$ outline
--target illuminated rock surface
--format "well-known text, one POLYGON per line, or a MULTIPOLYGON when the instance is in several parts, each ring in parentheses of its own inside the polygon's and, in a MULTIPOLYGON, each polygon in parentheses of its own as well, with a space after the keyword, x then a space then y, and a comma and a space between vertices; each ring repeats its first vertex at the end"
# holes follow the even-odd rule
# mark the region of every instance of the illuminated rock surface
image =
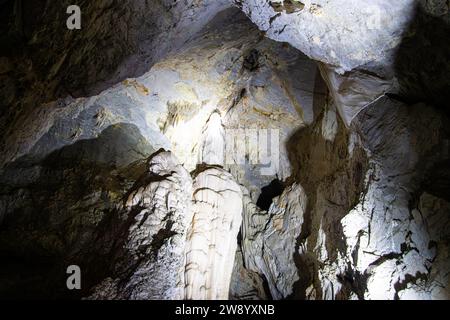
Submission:
POLYGON ((386 92, 398 93, 409 101, 430 101, 438 105, 445 105, 449 98, 447 93, 444 97, 433 96, 445 88, 450 88, 445 76, 449 69, 448 63, 440 63, 449 60, 443 57, 449 52, 449 45, 438 45, 447 38, 450 19, 449 4, 439 0, 400 0, 396 1, 378 0, 351 0, 347 1, 329 0, 304 1, 288 0, 271 1, 267 0, 238 0, 238 4, 254 23, 272 39, 289 43, 303 52, 309 57, 321 62, 321 67, 342 118, 347 125, 363 109, 386 92), (430 74, 433 65, 439 67, 430 74), (425 64, 416 64, 420 61, 425 64))
POLYGON ((192 223, 189 228, 186 252, 186 262, 185 277, 186 281, 185 298, 197 300, 202 299, 227 299, 237 245, 237 236, 242 222, 242 195, 239 186, 229 173, 217 168, 204 168, 195 176, 193 186, 192 223))
POLYGON ((66 0, 52 5, 46 0, 41 8, 27 1, 20 16, 11 14, 17 0, 0 3, 2 14, 0 68, 0 262, 0 298, 164 299, 449 299, 450 137, 448 116, 450 52, 448 39, 450 18, 448 0, 348 0, 306 0, 110 1, 98 0, 83 4, 83 28, 77 32, 64 31, 66 0), (68 291, 65 286, 67 265, 79 265, 82 272, 82 291, 68 291))
POLYGON ((122 216, 126 220, 127 236, 117 255, 114 270, 115 278, 109 278, 96 287, 95 294, 90 298, 125 299, 180 299, 184 297, 184 276, 186 236, 192 219, 190 193, 192 186, 192 181, 189 174, 169 152, 161 152, 152 157, 148 165, 148 172, 143 175, 128 193, 128 198, 124 205, 122 216))

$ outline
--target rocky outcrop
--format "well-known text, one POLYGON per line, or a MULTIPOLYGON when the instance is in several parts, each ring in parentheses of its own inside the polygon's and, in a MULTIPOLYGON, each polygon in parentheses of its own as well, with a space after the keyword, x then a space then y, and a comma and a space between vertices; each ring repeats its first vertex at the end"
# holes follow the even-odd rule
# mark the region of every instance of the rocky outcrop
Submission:
POLYGON ((302 1, 292 0, 268 1, 245 0, 237 2, 248 15, 252 21, 272 39, 288 42, 310 57, 314 59, 336 67, 336 71, 343 73, 371 63, 375 65, 386 65, 390 62, 392 51, 401 41, 402 31, 406 28, 414 13, 414 0, 398 1, 394 3, 387 1, 348 1, 344 4, 337 1, 302 1), (285 5, 291 3, 303 6, 302 10, 278 10, 279 6, 285 5), (378 50, 383 47, 382 52, 378 50))
POLYGON ((184 297, 184 276, 186 237, 192 219, 191 206, 191 195, 192 181, 188 173, 177 161, 171 153, 161 152, 151 158, 148 165, 148 172, 138 180, 136 184, 129 193, 128 198, 125 202, 122 215, 127 219, 127 235, 120 249, 121 255, 117 255, 113 272, 114 276, 110 277, 95 288, 91 299, 180 299, 184 297))
POLYGON ((448 59, 443 57, 449 50, 448 45, 439 45, 446 37, 450 15, 448 3, 438 0, 370 1, 312 1, 282 0, 276 1, 241 0, 235 1, 256 25, 272 39, 287 42, 301 51, 309 57, 322 63, 322 73, 328 84, 344 123, 348 126, 359 112, 386 93, 398 94, 408 101, 425 101, 445 107, 448 96, 443 99, 437 97, 436 93, 448 91, 448 82, 443 79, 449 68, 448 59), (416 50, 419 44, 427 43, 426 48, 416 50), (413 61, 424 61, 426 65, 414 64, 413 61), (427 57, 426 52, 432 55, 427 57))
POLYGON ((449 155, 442 147, 442 142, 448 137, 442 123, 440 115, 425 105, 406 106, 389 100, 383 100, 377 107, 381 110, 377 111, 375 107, 367 110, 360 119, 365 141, 372 158, 373 166, 366 178, 368 182, 367 189, 362 200, 342 221, 347 242, 347 255, 356 271, 367 276, 367 290, 364 298, 373 299, 388 299, 412 297, 448 299, 446 291, 448 279, 445 268, 438 271, 438 279, 434 270, 440 268, 440 263, 435 263, 437 255, 447 250, 448 234, 434 228, 436 219, 442 225, 448 224, 448 215, 437 208, 446 206, 446 200, 427 195, 427 188, 423 189, 424 178, 436 163, 445 162, 449 155), (424 201, 429 205, 436 204, 433 217, 427 216, 424 201), (414 294, 410 287, 418 289, 414 294), (391 110, 389 115, 382 110, 391 110), (406 287, 408 293, 403 292, 406 287), (421 113, 425 111, 426 117, 421 113))
POLYGON ((389 99, 381 99, 376 106, 366 109, 358 118, 358 123, 347 132, 342 123, 334 121, 326 109, 313 127, 301 130, 291 141, 291 156, 296 174, 295 180, 273 203, 268 212, 260 211, 249 201, 245 207, 241 246, 244 257, 244 269, 251 270, 267 280, 271 296, 275 298, 340 299, 448 299, 448 267, 443 267, 447 260, 448 234, 443 228, 448 225, 447 200, 429 194, 428 180, 424 178, 449 157, 444 147, 449 134, 442 126, 443 116, 425 105, 407 106, 389 99), (281 250, 288 254, 276 255, 281 250), (427 117, 419 115, 426 110, 427 117))
POLYGON ((266 1, 249 0, 239 2, 242 7, 252 21, 272 39, 288 42, 311 58, 324 63, 324 75, 331 83, 329 87, 334 97, 343 120, 348 125, 358 112, 379 96, 392 87, 393 72, 392 68, 395 50, 400 44, 405 31, 414 17, 414 0, 396 1, 395 3, 390 1, 347 1, 343 4, 339 1, 292 1, 302 6, 302 10, 277 10, 279 6, 291 1, 266 1), (358 71, 349 75, 345 72, 358 71))
POLYGON ((196 172, 193 181, 187 172, 177 161, 171 153, 161 151, 151 158, 147 174, 140 178, 130 192, 124 206, 127 228, 125 241, 115 254, 113 272, 114 276, 108 278, 94 288, 90 299, 227 299, 237 244, 237 236, 241 223, 242 201, 241 190, 230 174, 217 167, 205 167, 196 172))
POLYGON ((271 297, 275 299, 280 299, 288 297, 292 292, 292 284, 298 281, 298 277, 297 270, 295 266, 295 253, 297 249, 296 240, 300 233, 303 222, 303 215, 305 211, 307 203, 307 199, 303 189, 300 185, 295 184, 286 189, 282 195, 274 201, 268 212, 261 212, 248 203, 244 212, 243 237, 241 244, 243 252, 245 265, 248 270, 262 274, 267 281, 271 297), (282 256, 277 253, 283 252, 282 256))

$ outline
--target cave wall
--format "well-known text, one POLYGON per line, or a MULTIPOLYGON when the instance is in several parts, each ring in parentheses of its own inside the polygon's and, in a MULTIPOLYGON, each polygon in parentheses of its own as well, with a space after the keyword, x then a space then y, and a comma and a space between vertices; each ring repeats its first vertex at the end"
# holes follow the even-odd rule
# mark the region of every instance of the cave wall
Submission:
POLYGON ((448 79, 448 38, 449 8, 445 1, 282 1, 225 0, 221 1, 77 1, 83 9, 83 30, 75 33, 64 29, 67 1, 0 1, 2 21, 0 65, 1 98, 0 133, 0 296, 14 298, 171 299, 449 299, 449 224, 448 79), (242 138, 249 132, 269 132, 276 129, 278 160, 272 170, 252 159, 261 152, 258 140, 242 138), (66 266, 77 263, 83 271, 83 289, 75 293, 65 290, 66 266), (237 149, 225 149, 232 138, 237 149))
POLYGON ((249 205, 244 215, 242 248, 247 259, 246 268, 263 274, 269 285, 271 296, 275 298, 330 299, 448 299, 448 275, 444 261, 448 256, 448 232, 444 231, 448 225, 448 198, 430 193, 427 180, 438 164, 448 161, 448 149, 442 147, 448 138, 448 130, 443 125, 446 117, 425 105, 410 106, 385 98, 360 113, 349 132, 341 121, 332 140, 327 140, 326 121, 326 109, 314 126, 299 130, 289 142, 295 172, 294 181, 273 203, 267 213, 249 205))

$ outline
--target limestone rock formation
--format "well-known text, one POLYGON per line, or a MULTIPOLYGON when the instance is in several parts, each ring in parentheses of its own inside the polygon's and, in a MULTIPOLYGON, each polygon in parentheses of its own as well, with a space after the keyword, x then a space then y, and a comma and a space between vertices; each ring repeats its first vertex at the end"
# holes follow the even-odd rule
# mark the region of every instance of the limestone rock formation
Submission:
POLYGON ((239 186, 230 174, 218 168, 206 168, 195 175, 193 186, 193 218, 188 234, 188 243, 186 251, 186 267, 185 274, 186 282, 185 299, 228 299, 229 286, 233 269, 235 254, 237 246, 237 236, 242 222, 242 195, 239 186))
POLYGON ((98 0, 69 2, 81 6, 83 27, 79 30, 60 29, 65 25, 67 1, 22 1, 4 0, 0 2, 0 274, 0 298, 141 299, 449 299, 449 238, 450 182, 449 129, 450 9, 448 1, 436 0, 183 0, 98 0), (78 265, 82 273, 81 290, 68 290, 66 283, 68 265, 78 265))
POLYGON ((272 298, 279 299, 288 297, 292 292, 292 284, 298 280, 297 270, 295 266, 295 255, 297 248, 296 240, 300 233, 303 220, 303 216, 307 203, 307 198, 304 191, 300 185, 295 184, 285 190, 279 199, 275 200, 268 212, 262 212, 258 210, 253 206, 247 204, 244 213, 244 217, 242 247, 244 258, 246 268, 252 271, 261 273, 267 280, 272 298), (282 256, 277 252, 283 252, 282 256))
POLYGON ((244 267, 243 256, 239 246, 236 254, 232 277, 231 278, 229 299, 234 300, 267 300, 270 296, 270 292, 266 289, 266 284, 263 277, 257 272, 250 271, 244 267))
POLYGON ((294 297, 315 299, 448 299, 448 275, 441 263, 447 259, 448 235, 442 228, 448 224, 449 218, 445 212, 448 200, 427 194, 426 172, 433 172, 437 164, 447 161, 448 153, 440 147, 448 135, 441 125, 441 116, 422 104, 411 107, 384 98, 358 116, 358 124, 347 133, 342 122, 330 136, 331 127, 327 124, 330 111, 325 110, 320 121, 314 125, 322 130, 304 129, 292 141, 292 156, 298 164, 296 180, 303 184, 304 189, 296 183, 285 189, 282 196, 275 200, 268 212, 260 211, 249 201, 245 207, 242 240, 245 269, 258 273, 267 280, 271 296, 278 299, 294 297), (427 208, 434 206, 433 218, 426 218, 429 210, 424 208, 424 200, 427 208), (424 134, 427 128, 434 128, 430 135, 424 134), (281 249, 288 254, 276 255, 281 249), (419 116, 426 109, 427 117, 419 116), (438 221, 439 231, 432 221, 438 221))
POLYGON ((447 206, 446 201, 438 197, 430 196, 426 190, 420 190, 420 185, 425 183, 423 179, 427 172, 432 172, 435 165, 445 160, 449 156, 440 146, 445 135, 440 116, 424 105, 407 106, 387 100, 382 100, 384 105, 372 108, 362 115, 361 124, 366 142, 374 164, 367 177, 368 185, 363 199, 342 221, 344 233, 348 240, 347 252, 356 271, 367 276, 367 290, 365 297, 371 299, 393 299, 401 296, 418 297, 426 291, 428 299, 432 298, 447 299, 449 294, 445 291, 448 281, 448 273, 442 272, 436 279, 433 273, 435 268, 439 268, 439 264, 434 263, 436 257, 447 250, 448 234, 434 229, 432 221, 439 220, 442 225, 448 224, 448 215, 437 208, 447 206), (424 208, 424 201, 431 205, 436 202, 433 219, 426 218, 428 210, 424 208), (385 129, 392 134, 390 139, 382 138, 385 129), (413 295, 411 290, 403 291, 413 285, 417 290, 413 295), (434 131, 427 133, 424 129, 432 127, 434 131), (390 114, 382 112, 383 108, 391 110, 390 114), (426 116, 420 115, 424 110, 428 110, 426 116))
POLYGON ((184 297, 184 277, 186 236, 192 218, 191 209, 191 194, 192 182, 189 174, 177 161, 171 153, 165 152, 159 152, 151 158, 148 165, 148 172, 138 180, 135 186, 129 192, 128 198, 124 204, 124 218, 128 220, 127 227, 127 236, 121 248, 121 255, 116 258, 117 262, 114 268, 114 278, 110 277, 95 288, 91 298, 124 299, 180 299, 184 297))
POLYGON ((135 186, 128 192, 128 197, 124 204, 124 219, 126 219, 126 237, 118 252, 114 252, 115 257, 113 271, 113 275, 107 278, 94 288, 90 299, 227 299, 228 295, 237 244, 237 235, 241 225, 242 201, 241 190, 230 174, 217 167, 207 167, 196 173, 193 182, 188 173, 169 152, 160 152, 150 158, 148 172, 137 181, 135 186))
POLYGON ((289 43, 313 59, 321 62, 324 77, 329 83, 329 88, 334 98, 341 116, 348 126, 358 113, 382 95, 388 92, 402 95, 404 99, 418 101, 433 101, 434 104, 445 105, 445 99, 435 98, 429 93, 448 90, 450 84, 444 79, 448 68, 447 59, 442 56, 450 51, 447 45, 437 45, 447 37, 450 14, 448 3, 438 0, 402 0, 398 1, 378 0, 354 0, 345 2, 332 0, 304 1, 290 0, 282 1, 239 0, 235 1, 256 25, 272 39, 289 43), (426 61, 427 66, 414 65, 413 61, 426 61), (419 42, 428 44, 417 51, 419 42))

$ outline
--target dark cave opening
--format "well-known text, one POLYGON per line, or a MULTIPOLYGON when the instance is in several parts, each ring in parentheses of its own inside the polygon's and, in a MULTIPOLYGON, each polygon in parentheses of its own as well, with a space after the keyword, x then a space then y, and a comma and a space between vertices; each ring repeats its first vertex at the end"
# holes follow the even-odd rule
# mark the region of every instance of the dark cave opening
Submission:
POLYGON ((273 179, 270 184, 266 186, 261 189, 261 193, 258 199, 256 204, 260 209, 265 210, 269 210, 274 198, 281 195, 285 187, 283 182, 278 179, 273 179))

